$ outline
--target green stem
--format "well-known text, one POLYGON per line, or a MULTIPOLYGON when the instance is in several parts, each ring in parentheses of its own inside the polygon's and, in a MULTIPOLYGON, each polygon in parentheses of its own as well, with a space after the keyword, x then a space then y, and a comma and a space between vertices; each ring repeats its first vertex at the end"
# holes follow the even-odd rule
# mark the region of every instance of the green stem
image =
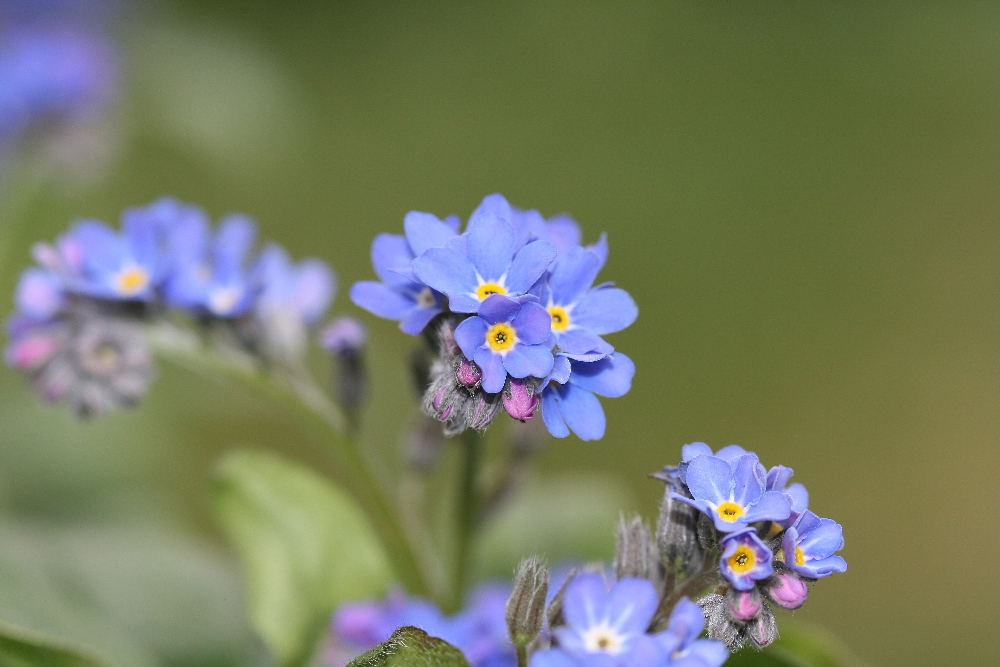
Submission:
POLYGON ((480 502, 478 484, 478 477, 483 444, 481 435, 473 429, 467 429, 461 437, 462 453, 462 467, 460 472, 457 502, 457 528, 451 605, 451 609, 458 610, 463 604, 471 573, 471 562, 474 539, 479 523, 480 502))
POLYGON ((222 376, 245 386, 277 403, 293 414, 317 436, 330 445, 343 468, 343 478, 353 496, 372 521, 403 585, 413 594, 427 596, 432 594, 423 564, 389 497, 373 475, 360 450, 352 439, 344 437, 345 421, 340 411, 312 381, 301 376, 263 374, 249 357, 206 352, 199 339, 184 329, 159 327, 151 330, 149 338, 156 351, 171 361, 198 374, 216 378, 222 376))

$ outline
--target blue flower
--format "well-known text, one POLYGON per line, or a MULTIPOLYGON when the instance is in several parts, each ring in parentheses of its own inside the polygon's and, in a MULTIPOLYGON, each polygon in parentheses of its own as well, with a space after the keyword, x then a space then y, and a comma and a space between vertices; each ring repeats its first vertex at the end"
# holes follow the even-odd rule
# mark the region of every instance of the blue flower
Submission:
POLYGON ((343 605, 336 614, 333 623, 334 636, 339 644, 349 650, 348 655, 342 656, 342 663, 388 639, 394 630, 403 625, 415 626, 434 636, 445 640, 460 649, 474 667, 515 667, 517 663, 514 646, 508 638, 505 617, 505 605, 511 589, 507 586, 495 584, 483 584, 473 591, 465 608, 453 616, 446 615, 430 601, 408 597, 400 593, 392 594, 386 603, 367 602, 343 605))
POLYGON ((373 243, 371 255, 375 270, 382 282, 362 281, 352 286, 350 296, 355 304, 381 317, 400 321, 400 328, 407 334, 418 335, 434 317, 443 311, 444 296, 420 282, 413 273, 412 266, 414 258, 431 248, 443 246, 448 240, 457 236, 460 221, 454 215, 443 221, 429 213, 409 212, 404 221, 406 236, 380 234, 373 243))
POLYGON ((682 598, 677 604, 671 614, 666 631, 656 634, 655 638, 668 658, 665 664, 668 667, 719 667, 729 658, 729 653, 724 644, 718 640, 699 639, 706 622, 702 608, 687 598, 682 598))
POLYGON ((729 461, 716 456, 702 454, 687 462, 686 470, 682 471, 683 478, 689 489, 693 499, 674 493, 670 497, 693 506, 712 517, 717 529, 723 532, 733 532, 759 521, 780 521, 788 518, 790 511, 790 502, 781 491, 765 491, 765 472, 755 454, 745 454, 729 461))
POLYGON ((448 296, 450 310, 457 313, 476 313, 487 298, 495 294, 514 296, 526 294, 535 282, 542 276, 557 254, 556 246, 544 241, 532 241, 517 249, 518 236, 510 220, 509 205, 504 217, 503 206, 491 207, 489 212, 479 209, 472 215, 465 233, 446 242, 443 247, 432 247, 415 258, 412 264, 414 275, 422 283, 448 296))
POLYGON ((284 248, 271 243, 262 251, 254 270, 254 278, 261 285, 256 304, 256 310, 265 318, 293 315, 309 326, 316 324, 325 314, 336 290, 336 279, 332 269, 326 263, 316 259, 305 259, 297 265, 293 264, 284 248))
POLYGON ((536 653, 531 662, 532 667, 554 667, 558 665, 610 666, 615 665, 638 667, 662 664, 662 650, 653 637, 646 632, 658 607, 659 597, 652 583, 646 579, 623 578, 608 592, 603 576, 595 573, 584 572, 575 576, 566 589, 563 607, 565 625, 552 629, 558 648, 551 651, 536 653))
POLYGON ((795 572, 805 577, 816 579, 825 577, 836 572, 843 572, 847 570, 847 563, 843 558, 834 554, 844 547, 843 531, 841 526, 831 519, 821 518, 811 511, 805 511, 798 519, 795 524, 786 530, 782 546, 785 563, 795 572))
POLYGON ((542 416, 545 424, 551 434, 556 437, 567 437, 571 430, 582 440, 595 440, 603 437, 606 429, 606 417, 597 396, 620 397, 629 392, 636 365, 624 354, 618 352, 593 362, 574 361, 563 355, 557 355, 552 372, 541 387, 542 416))
POLYGON ((53 271, 33 266, 22 273, 15 294, 15 302, 18 313, 35 321, 44 321, 56 316, 66 306, 67 298, 63 288, 63 281, 53 271))
POLYGON ((700 442, 687 444, 682 447, 682 461, 686 463, 698 456, 703 455, 713 455, 727 461, 731 461, 739 457, 750 453, 742 447, 738 445, 730 445, 722 448, 717 452, 713 454, 712 450, 706 443, 700 442))
POLYGON ((255 224, 245 216, 231 215, 221 221, 218 231, 213 238, 208 218, 201 210, 194 207, 184 207, 178 210, 169 238, 169 253, 171 273, 164 290, 165 301, 171 306, 189 311, 196 315, 210 315, 223 318, 232 318, 244 315, 253 307, 257 293, 255 282, 248 267, 248 256, 254 243, 256 232, 255 224))
POLYGON ((572 247, 565 252, 553 263, 539 297, 552 316, 552 334, 557 350, 570 356, 592 354, 609 354, 615 349, 599 336, 619 331, 631 325, 639 313, 633 298, 624 290, 607 285, 591 289, 603 263, 596 253, 581 247, 572 247))
POLYGON ((455 340, 464 355, 475 362, 482 370, 482 389, 488 393, 499 393, 503 388, 508 374, 515 378, 535 377, 544 379, 552 369, 554 364, 552 352, 544 344, 549 334, 551 320, 547 311, 526 297, 515 299, 495 293, 485 300, 479 310, 479 315, 470 317, 462 321, 455 330, 455 340))
POLYGON ((780 526, 786 528, 795 523, 801 514, 808 509, 809 497, 807 489, 801 483, 788 484, 789 479, 793 476, 794 472, 791 468, 779 465, 771 468, 768 472, 766 479, 766 491, 780 491, 788 498, 791 508, 791 513, 787 519, 775 522, 780 526))
POLYGON ((58 239, 54 248, 43 243, 35 248, 36 258, 47 268, 60 277, 66 291, 94 297, 119 301, 127 300, 150 301, 155 295, 155 289, 162 280, 164 266, 161 255, 159 230, 151 220, 126 213, 122 221, 122 232, 119 234, 103 223, 90 220, 77 223, 69 232, 58 239))
POLYGON ((756 582, 770 577, 773 572, 772 560, 773 555, 770 549, 758 536, 752 527, 740 531, 728 534, 721 540, 722 553, 720 564, 721 572, 737 590, 748 591, 756 587, 756 582))
POLYGON ((49 26, 33 25, 0 32, 0 144, 19 138, 32 128, 43 124, 56 125, 87 121, 105 110, 113 98, 118 85, 119 72, 113 45, 103 35, 67 25, 49 26))

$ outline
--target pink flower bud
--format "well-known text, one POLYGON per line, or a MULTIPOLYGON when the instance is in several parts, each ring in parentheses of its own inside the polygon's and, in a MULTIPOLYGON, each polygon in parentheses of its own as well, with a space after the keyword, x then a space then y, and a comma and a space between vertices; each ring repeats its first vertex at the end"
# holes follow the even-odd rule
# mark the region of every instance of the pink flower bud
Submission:
POLYGON ((504 389, 503 394, 503 405, 510 416, 522 422, 531 420, 540 400, 539 396, 535 394, 533 381, 526 379, 517 379, 511 378, 504 389))
POLYGON ((473 362, 462 356, 455 373, 456 381, 461 385, 468 388, 475 388, 480 384, 482 377, 482 373, 479 367, 473 362))
POLYGON ((803 580, 791 573, 784 573, 774 577, 777 583, 769 589, 768 593, 770 598, 777 604, 787 609, 796 609, 802 606, 808 597, 808 588, 806 584, 803 580))
POLYGON ((727 604, 730 617, 734 620, 745 622, 749 621, 756 617, 760 611, 762 606, 762 600, 756 588, 746 591, 739 591, 735 589, 731 589, 726 597, 727 604))

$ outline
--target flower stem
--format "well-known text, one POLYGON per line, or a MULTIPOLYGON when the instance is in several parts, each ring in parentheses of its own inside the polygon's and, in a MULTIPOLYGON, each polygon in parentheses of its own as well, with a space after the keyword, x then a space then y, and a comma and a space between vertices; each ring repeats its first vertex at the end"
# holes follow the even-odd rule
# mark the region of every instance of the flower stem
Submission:
POLYGON ((461 437, 462 459, 456 510, 457 514, 457 530, 455 551, 451 609, 456 610, 462 606, 469 582, 474 538, 479 524, 479 509, 480 503, 478 483, 479 471, 483 443, 481 434, 472 429, 467 429, 461 437))
POLYGON ((342 477, 349 491, 372 522, 401 582, 408 591, 416 595, 428 596, 432 594, 425 567, 388 495, 372 473, 371 469, 354 440, 345 436, 345 420, 340 410, 307 376, 262 372, 252 358, 207 351, 196 335, 170 325, 151 328, 148 338, 160 356, 196 373, 216 379, 221 376, 244 386, 280 405, 293 415, 328 447, 342 467, 342 477))

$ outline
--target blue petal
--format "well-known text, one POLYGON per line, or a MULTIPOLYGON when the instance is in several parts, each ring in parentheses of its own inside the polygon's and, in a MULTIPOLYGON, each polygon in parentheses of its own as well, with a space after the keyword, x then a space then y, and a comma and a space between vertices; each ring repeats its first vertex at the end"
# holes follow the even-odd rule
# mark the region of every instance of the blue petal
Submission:
POLYGON ((765 520, 780 521, 788 518, 791 510, 789 499, 782 492, 776 491, 771 491, 763 494, 760 498, 753 506, 748 509, 746 513, 741 519, 747 523, 752 523, 765 520))
POLYGON ((677 604, 671 614, 667 631, 681 639, 680 646, 684 646, 698 637, 704 628, 706 622, 703 609, 688 598, 684 597, 677 604))
POLYGON ((757 502, 764 490, 764 479, 760 472, 761 470, 758 457, 754 454, 748 454, 738 458, 734 461, 730 461, 733 483, 733 500, 738 504, 744 507, 757 502))
POLYGON ((575 307, 572 313, 574 324, 588 329, 599 335, 603 335, 623 330, 634 322, 638 314, 638 309, 632 297, 624 290, 617 288, 606 288, 591 290, 575 307))
POLYGON ((581 231, 579 226, 570 216, 560 215, 554 217, 547 222, 546 227, 546 239, 555 245, 560 253, 564 253, 574 247, 581 245, 582 237, 581 231))
POLYGON ((38 268, 29 268, 22 274, 16 290, 15 302, 19 311, 37 320, 47 319, 55 315, 65 304, 65 296, 62 291, 59 279, 51 272, 38 268))
POLYGON ((473 359, 480 368, 483 374, 482 381, 482 389, 488 393, 499 393, 503 388, 505 384, 507 374, 504 368, 502 358, 488 349, 480 346, 475 352, 473 359))
POLYGON ((693 497, 698 500, 705 500, 717 505, 729 501, 732 482, 732 473, 729 463, 714 456, 703 455, 695 458, 689 462, 685 480, 693 497))
POLYGON ((503 322, 510 322, 518 313, 522 307, 518 301, 507 296, 498 294, 493 294, 485 299, 479 306, 477 315, 491 325, 503 322))
POLYGON ((766 481, 766 490, 783 490, 787 485, 789 480, 794 474, 793 469, 778 465, 773 467, 768 471, 766 481))
POLYGON ((602 406, 595 395, 570 383, 565 388, 561 395, 560 410, 568 425, 579 438, 586 441, 600 439, 604 436, 606 427, 606 419, 602 406))
POLYGON ((553 265, 550 272, 549 283, 552 293, 553 302, 558 305, 572 305, 590 289, 600 269, 600 260, 595 254, 581 247, 577 246, 564 253, 553 265))
MULTIPOLYGON (((449 248, 432 248, 414 260, 412 264, 414 272, 423 283, 447 295, 452 299, 475 292, 478 285, 473 264, 469 259, 449 248)), ((457 311, 460 312, 475 312, 474 311, 457 311)))
POLYGON ((541 344, 546 342, 551 332, 551 315, 547 310, 535 303, 529 302, 522 305, 519 313, 514 317, 512 324, 517 333, 518 339, 529 345, 541 344))
POLYGON ((238 215, 230 215, 221 221, 215 241, 214 258, 217 276, 231 276, 242 272, 244 262, 253 244, 256 233, 256 226, 249 217, 238 215))
POLYGON ((473 212, 470 216, 470 225, 472 220, 484 215, 493 215, 508 221, 511 221, 513 217, 511 207, 508 201, 503 195, 496 193, 484 198, 479 206, 473 212))
POLYGON ((788 497, 791 504, 792 511, 797 514, 804 512, 808 507, 809 497, 808 492, 804 485, 797 483, 789 486, 782 491, 788 497))
POLYGON ((602 358, 614 352, 614 347, 595 334, 581 328, 560 332, 554 332, 560 351, 572 355, 580 355, 599 354, 602 358))
POLYGON ((132 255, 137 264, 148 269, 152 273, 156 272, 160 259, 160 237, 154 220, 146 216, 126 215, 123 218, 123 232, 132 255))
POLYGON ((567 653, 557 648, 554 648, 549 650, 537 651, 533 654, 530 663, 530 667, 579 667, 579 663, 567 653))
POLYGON ((481 302, 475 297, 467 294, 449 295, 448 305, 448 309, 454 313, 469 314, 477 312, 481 302))
POLYGON ((127 259, 123 245, 115 232, 102 223, 94 221, 85 221, 76 225, 69 235, 79 246, 82 258, 88 270, 99 275, 102 275, 119 270, 127 259))
POLYGON ((822 519, 818 527, 805 534, 798 546, 808 555, 816 557, 826 557, 843 548, 844 544, 842 527, 831 519, 822 519))
POLYGON ((653 585, 649 580, 638 578, 624 578, 618 582, 608 595, 605 606, 606 617, 612 627, 624 634, 632 635, 645 633, 658 606, 659 598, 653 585))
POLYGON ((553 367, 554 359, 551 351, 545 345, 528 345, 518 344, 503 357, 503 364, 509 374, 515 378, 535 377, 543 378, 549 374, 553 367))
POLYGON ((833 573, 841 573, 847 571, 848 567, 845 559, 839 556, 834 555, 822 559, 811 561, 807 561, 805 566, 799 566, 798 570, 805 569, 810 570, 812 578, 822 578, 828 576, 833 573))
POLYGON ((550 434, 558 438, 563 438, 569 436, 570 431, 561 414, 558 403, 557 391, 554 387, 543 392, 541 400, 543 421, 550 434))
POLYGON ((300 313, 307 324, 311 325, 316 323, 325 313, 331 304, 336 288, 336 278, 331 268, 325 263, 319 260, 307 259, 300 263, 292 297, 296 310, 300 313))
POLYGON ((483 279, 489 282, 496 282, 509 270, 514 253, 514 231, 509 221, 488 214, 471 219, 466 233, 468 258, 483 279))
POLYGON ((683 656, 677 660, 670 663, 670 667, 721 667, 728 659, 730 654, 724 643, 717 640, 701 639, 692 643, 683 656))
POLYGON ((577 574, 569 584, 565 593, 563 610, 565 619, 569 626, 577 630, 586 630, 602 623, 605 619, 604 611, 607 594, 604 578, 599 574, 591 572, 583 572, 577 574))
POLYGON ((461 322, 456 328, 454 334, 455 341, 467 359, 473 359, 477 350, 484 345, 487 331, 487 325, 480 317, 469 317, 461 322))
POLYGON ((421 308, 413 311, 400 321, 400 329, 405 333, 412 335, 419 335, 434 317, 443 312, 442 308, 436 307, 430 308, 421 308))
POLYGON ((697 442, 682 446, 682 461, 687 462, 700 455, 712 455, 712 450, 706 443, 701 442, 697 442))
POLYGON ((546 380, 560 384, 567 383, 571 375, 571 365, 569 359, 563 355, 556 355, 554 362, 553 369, 546 380))
POLYGON ((411 296, 396 291, 384 284, 372 281, 362 281, 353 285, 350 291, 350 297, 353 303, 377 316, 398 321, 403 318, 416 308, 416 303, 411 296))
POLYGON ((532 286, 545 272, 557 255, 557 250, 552 244, 542 241, 534 241, 526 245, 520 250, 509 264, 509 271, 506 266, 507 274, 505 285, 512 293, 526 293, 532 286))
POLYGON ((715 455, 716 456, 725 460, 731 462, 740 457, 751 453, 746 450, 742 447, 738 445, 730 445, 720 449, 715 455))
POLYGON ((456 235, 455 231, 447 224, 432 214, 413 211, 405 215, 404 224, 406 238, 414 255, 418 256, 432 247, 442 247, 452 237, 456 235))
POLYGON ((379 234, 372 243, 371 258, 376 273, 382 281, 393 287, 400 287, 408 285, 411 281, 399 274, 396 270, 410 267, 414 257, 406 240, 403 236, 386 234, 379 234))
POLYGON ((603 268, 607 261, 609 253, 609 248, 606 233, 602 233, 598 241, 586 248, 596 254, 600 261, 600 267, 603 268))
POLYGON ((573 371, 570 382, 598 395, 608 397, 619 397, 625 395, 630 390, 635 371, 635 366, 631 359, 622 353, 614 353, 613 355, 592 363, 572 363, 573 371))

